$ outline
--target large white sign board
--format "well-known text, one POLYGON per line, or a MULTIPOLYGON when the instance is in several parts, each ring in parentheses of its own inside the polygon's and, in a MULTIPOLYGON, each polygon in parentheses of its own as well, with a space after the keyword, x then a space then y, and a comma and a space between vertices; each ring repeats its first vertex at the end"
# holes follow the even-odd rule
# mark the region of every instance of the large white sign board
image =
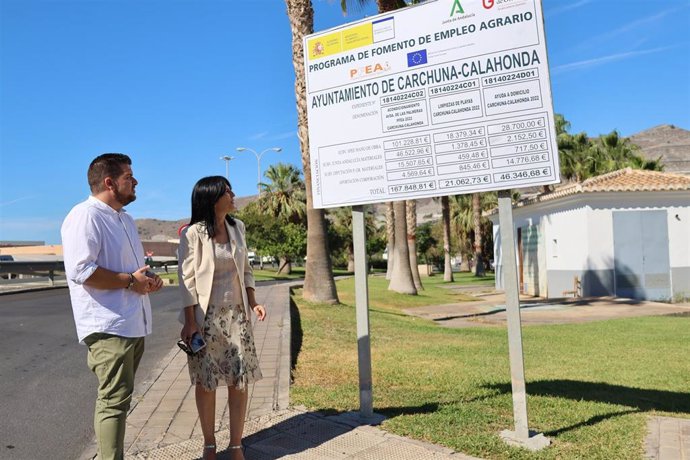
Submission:
POLYGON ((539 0, 436 0, 395 12, 380 15, 306 37, 304 44, 313 197, 314 207, 323 208, 559 183, 559 169, 541 5, 539 0))

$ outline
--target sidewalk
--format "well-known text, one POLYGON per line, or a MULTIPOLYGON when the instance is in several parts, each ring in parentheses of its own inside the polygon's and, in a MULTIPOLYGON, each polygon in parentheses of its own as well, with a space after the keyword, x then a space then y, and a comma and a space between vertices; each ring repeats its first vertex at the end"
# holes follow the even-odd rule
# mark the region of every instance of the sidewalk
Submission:
MULTIPOLYGON (((245 455, 248 460, 288 458, 295 459, 392 459, 396 460, 441 459, 473 459, 449 449, 392 435, 371 425, 381 423, 382 417, 366 422, 360 420, 358 413, 331 415, 309 412, 300 408, 289 408, 290 360, 290 287, 298 282, 257 286, 257 301, 268 305, 270 313, 265 322, 255 322, 254 337, 264 378, 249 388, 248 412, 244 435, 245 455)), ((153 381, 140 383, 135 392, 135 400, 127 420, 128 424, 126 437, 127 459, 170 459, 183 460, 200 458, 203 444, 194 398, 194 393, 189 381, 186 355, 175 346, 154 373, 153 381)), ((224 450, 229 444, 227 392, 217 391, 217 436, 219 458, 229 458, 229 452, 224 450)), ((91 458, 95 451, 95 446, 85 452, 83 458, 91 458)))
MULTIPOLYGON (((249 406, 243 441, 247 460, 289 459, 363 459, 380 460, 456 459, 468 460, 473 458, 446 448, 393 435, 375 427, 383 418, 366 421, 360 419, 358 413, 344 413, 333 415, 309 412, 302 408, 289 408, 290 362, 290 287, 297 282, 257 286, 257 300, 268 305, 270 314, 265 322, 255 324, 254 335, 264 378, 249 388, 249 406)), ((161 459, 187 460, 200 458, 203 444, 194 399, 193 389, 189 382, 186 355, 175 346, 153 374, 153 380, 138 385, 128 420, 126 443, 128 460, 161 459)), ((648 436, 645 442, 645 458, 659 460, 690 459, 690 420, 655 416, 648 421, 648 436)), ((229 459, 229 433, 227 428, 226 393, 218 390, 217 409, 217 445, 220 459, 229 459)), ((448 310, 449 305, 433 310, 408 312, 444 323, 452 319, 467 320, 479 311, 448 310)), ((502 296, 486 296, 487 302, 474 303, 484 309, 483 313, 500 311, 502 296)), ((95 446, 83 453, 82 459, 91 458, 95 451, 95 446)), ((527 307, 534 312, 542 309, 527 307)), ((553 311, 553 305, 543 312, 553 311)))

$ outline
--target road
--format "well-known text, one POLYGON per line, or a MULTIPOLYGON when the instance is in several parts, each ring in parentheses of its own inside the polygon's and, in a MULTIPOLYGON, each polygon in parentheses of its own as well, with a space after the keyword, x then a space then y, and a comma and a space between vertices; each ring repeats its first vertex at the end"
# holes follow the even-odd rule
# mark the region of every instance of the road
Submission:
MULTIPOLYGON (((90 443, 93 436, 93 417, 97 380, 86 365, 86 347, 78 344, 67 288, 0 296, 0 458, 21 460, 50 459, 76 459, 90 443)), ((151 296, 153 315, 153 334, 146 339, 146 349, 137 376, 137 384, 143 381, 175 344, 180 328, 177 318, 179 308, 177 288, 167 287, 151 296)))

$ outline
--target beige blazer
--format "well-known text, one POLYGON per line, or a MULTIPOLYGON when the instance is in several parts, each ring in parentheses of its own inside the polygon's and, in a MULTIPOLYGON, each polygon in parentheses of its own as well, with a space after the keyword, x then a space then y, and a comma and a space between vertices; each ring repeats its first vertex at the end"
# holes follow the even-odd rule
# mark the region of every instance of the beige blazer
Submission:
MULTIPOLYGON (((196 305, 195 314, 198 326, 202 328, 209 303, 213 281, 214 267, 214 250, 213 243, 206 233, 202 224, 198 223, 187 227, 181 234, 178 252, 178 272, 179 286, 183 308, 177 320, 184 324, 184 307, 196 305)), ((238 270, 243 302, 247 318, 251 317, 246 288, 255 288, 255 282, 252 268, 248 260, 247 249, 245 238, 245 227, 242 221, 235 219, 235 226, 230 225, 226 222, 233 257, 238 270)))

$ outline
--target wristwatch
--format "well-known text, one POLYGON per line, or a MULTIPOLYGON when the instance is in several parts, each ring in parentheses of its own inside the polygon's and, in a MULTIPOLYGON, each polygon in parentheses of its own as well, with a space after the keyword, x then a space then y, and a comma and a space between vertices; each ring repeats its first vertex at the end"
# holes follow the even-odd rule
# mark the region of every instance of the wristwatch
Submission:
POLYGON ((128 285, 126 289, 130 289, 133 285, 135 280, 133 273, 129 273, 129 281, 128 285))

